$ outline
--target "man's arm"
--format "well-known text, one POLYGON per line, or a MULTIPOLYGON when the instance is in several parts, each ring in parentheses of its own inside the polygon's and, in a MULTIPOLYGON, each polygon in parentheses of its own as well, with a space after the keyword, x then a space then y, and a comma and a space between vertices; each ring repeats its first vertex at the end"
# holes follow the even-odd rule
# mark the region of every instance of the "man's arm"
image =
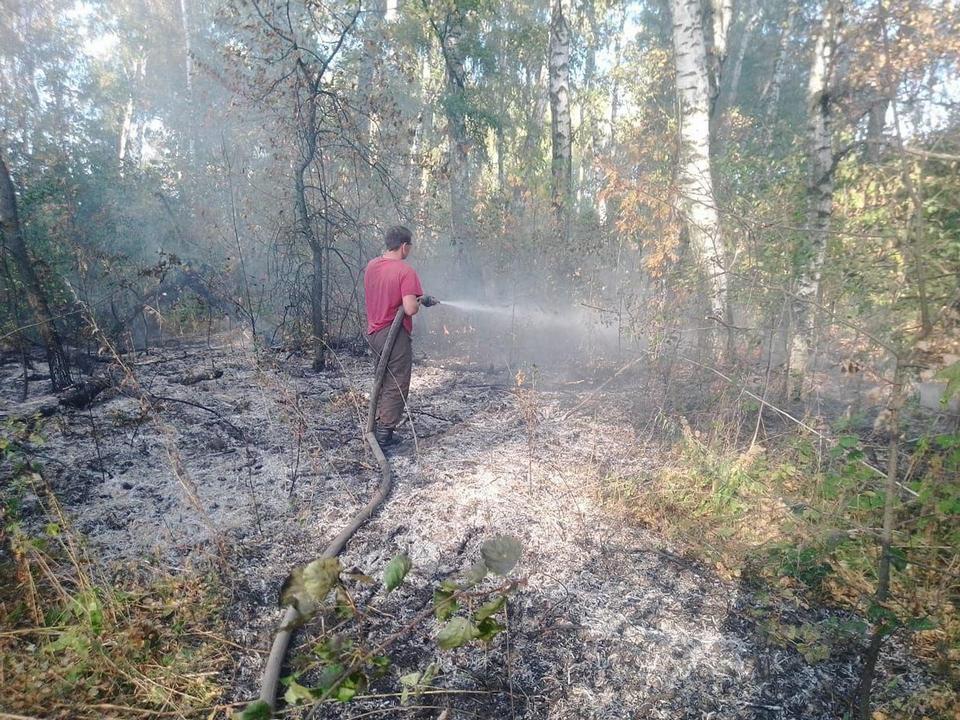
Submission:
POLYGON ((414 316, 420 310, 420 304, 419 297, 415 295, 403 295, 402 300, 405 313, 408 316, 414 316))

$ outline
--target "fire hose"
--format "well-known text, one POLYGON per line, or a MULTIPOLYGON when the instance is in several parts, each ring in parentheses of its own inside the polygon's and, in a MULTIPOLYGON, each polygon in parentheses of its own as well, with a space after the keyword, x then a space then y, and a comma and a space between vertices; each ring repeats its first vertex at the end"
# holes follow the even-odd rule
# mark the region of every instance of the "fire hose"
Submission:
MULTIPOLYGON (((381 479, 376 492, 367 503, 353 516, 348 524, 330 543, 319 557, 332 558, 340 554, 348 541, 384 502, 392 487, 392 473, 388 462, 374 434, 377 406, 392 349, 401 327, 405 313, 402 305, 398 309, 388 332, 375 372, 364 437, 380 467, 381 479)), ((294 606, 288 605, 272 645, 271 651, 263 672, 259 699, 270 707, 271 711, 275 710, 276 692, 283 663, 295 625, 305 619, 294 606)))

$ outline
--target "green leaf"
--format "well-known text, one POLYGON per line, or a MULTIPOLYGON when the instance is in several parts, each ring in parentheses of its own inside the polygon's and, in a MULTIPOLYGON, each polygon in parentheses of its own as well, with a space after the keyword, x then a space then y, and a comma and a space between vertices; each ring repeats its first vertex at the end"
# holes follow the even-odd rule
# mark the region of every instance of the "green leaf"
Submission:
POLYGON ((481 555, 486 566, 491 572, 501 576, 507 576, 518 562, 522 552, 522 545, 516 538, 506 535, 501 535, 486 541, 481 547, 481 555))
POLYGON ((354 673, 341 682, 333 696, 336 700, 342 703, 348 702, 357 694, 358 690, 363 684, 365 679, 362 673, 354 673))
POLYGON ((421 674, 418 670, 417 672, 409 673, 404 675, 399 678, 402 687, 412 687, 416 686, 419 682, 421 674))
POLYGON ((410 699, 411 695, 415 690, 420 676, 420 672, 415 672, 400 677, 401 687, 401 694, 400 699, 401 705, 406 705, 410 699))
POLYGON ((481 622, 494 615, 500 611, 504 606, 506 602, 506 597, 502 595, 482 605, 474 614, 474 618, 477 622, 481 622))
POLYGON ((262 700, 257 700, 246 707, 238 716, 239 720, 270 720, 272 717, 272 712, 269 704, 262 700))
POLYGON ((936 378, 940 380, 946 380, 947 384, 940 402, 945 406, 960 390, 960 360, 938 372, 936 378))
POLYGON ((960 514, 960 499, 952 499, 948 498, 940 501, 936 505, 937 511, 945 515, 960 514))
POLYGON ((885 623, 894 625, 898 625, 899 621, 895 613, 891 610, 874 602, 867 608, 867 616, 870 621, 875 624, 885 623))
POLYGON ((470 567, 464 576, 463 581, 463 587, 467 588, 472 587, 480 583, 486 576, 488 572, 488 567, 483 561, 479 561, 470 567))
POLYGON ((393 558, 388 564, 384 572, 384 585, 388 593, 400 586, 412 566, 412 562, 406 553, 401 553, 393 558))
POLYGON ((321 603, 329 593, 339 582, 339 575, 342 569, 338 558, 320 558, 309 563, 304 569, 303 576, 305 589, 317 603, 321 603))
POLYGON ((931 618, 925 616, 912 619, 906 624, 908 628, 913 631, 920 631, 936 629, 937 625, 931 618))
POLYGON ((405 705, 411 697, 416 697, 429 687, 430 684, 435 677, 438 669, 436 663, 430 663, 423 672, 417 672, 409 673, 400 677, 400 681, 402 689, 401 694, 401 704, 405 705))
POLYGON ((280 601, 281 606, 292 605, 304 616, 310 615, 315 611, 318 604, 322 603, 331 590, 339 584, 340 562, 335 558, 322 558, 315 560, 303 567, 294 569, 286 578, 281 588, 280 601))
POLYGON ((454 597, 454 592, 446 590, 441 588, 434 591, 434 612, 437 619, 443 621, 449 619, 459 608, 459 604, 454 597))
POLYGON ((889 550, 890 563, 898 571, 904 571, 908 563, 905 552, 902 548, 892 547, 889 550))
POLYGON ((291 678, 284 696, 284 700, 287 704, 294 705, 300 702, 308 702, 313 700, 313 694, 309 689, 300 684, 295 680, 291 678))
POLYGON ((94 636, 99 636, 103 628, 103 610, 99 599, 93 591, 86 591, 77 596, 74 600, 75 605, 74 612, 75 616, 79 619, 86 619, 94 636))
POLYGON ((505 626, 501 625, 492 617, 488 617, 477 625, 477 638, 485 642, 489 642, 497 635, 506 629, 505 626))
POLYGON ((328 667, 322 672, 318 681, 318 687, 322 693, 331 689, 337 680, 346 669, 341 663, 334 663, 328 667))
POLYGON ((857 436, 843 436, 838 439, 838 446, 845 449, 856 447, 860 441, 857 436))
POLYGON ((462 617, 454 617, 449 621, 439 633, 437 637, 437 642, 440 648, 446 650, 450 650, 466 644, 479 635, 479 631, 470 620, 462 617))

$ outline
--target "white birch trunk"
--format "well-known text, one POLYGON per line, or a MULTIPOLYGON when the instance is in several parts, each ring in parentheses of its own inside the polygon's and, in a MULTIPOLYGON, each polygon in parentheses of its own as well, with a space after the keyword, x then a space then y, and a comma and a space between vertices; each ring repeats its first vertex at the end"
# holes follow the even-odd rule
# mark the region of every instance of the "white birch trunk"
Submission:
POLYGON ((772 126, 778 112, 781 89, 785 73, 787 53, 794 29, 795 20, 797 16, 799 4, 797 0, 790 0, 786 17, 783 23, 780 39, 770 79, 763 91, 761 99, 766 101, 766 107, 765 118, 768 136, 772 133, 772 126))
POLYGON ((122 164, 126 158, 127 148, 130 138, 133 125, 134 101, 132 91, 128 96, 128 100, 125 107, 118 150, 118 157, 122 164))
POLYGON ((715 113, 722 83, 724 65, 728 54, 729 33, 733 18, 733 0, 709 0, 710 22, 710 33, 704 26, 704 34, 710 95, 710 107, 711 117, 715 113))
POLYGON ((570 30, 562 0, 554 0, 550 30, 549 55, 549 92, 551 116, 552 150, 552 200, 558 229, 563 235, 562 240, 569 239, 569 223, 572 177, 571 141, 572 134, 569 98, 570 62, 570 30))
POLYGON ((762 13, 762 8, 757 6, 756 0, 749 0, 745 10, 746 20, 742 36, 737 51, 732 69, 725 106, 729 108, 736 106, 736 104, 745 56, 753 35, 759 23, 762 13))
POLYGON ((607 149, 611 148, 615 141, 616 125, 619 119, 620 101, 620 69, 622 61, 622 39, 625 27, 627 14, 625 6, 621 13, 617 34, 614 43, 614 59, 613 74, 610 99, 610 105, 609 132, 607 142, 607 149))
POLYGON ((700 0, 671 0, 673 15, 673 39, 677 90, 681 113, 680 210, 685 219, 691 245, 708 280, 710 309, 712 317, 723 318, 727 300, 727 286, 724 266, 719 217, 714 196, 710 154, 710 87, 706 62, 706 49, 700 0))
POLYGON ((192 168, 195 160, 195 140, 194 107, 193 70, 191 40, 187 5, 189 0, 180 0, 181 17, 183 37, 183 43, 185 70, 185 84, 187 100, 186 114, 188 149, 188 159, 192 168))
POLYGON ((715 82, 719 87, 720 71, 728 55, 729 34, 734 15, 734 5, 733 0, 711 0, 712 12, 712 51, 715 67, 715 82))
MULTIPOLYGON (((609 158, 616 139, 616 127, 619 119, 620 103, 620 70, 622 59, 622 44, 621 40, 624 32, 627 12, 625 5, 621 10, 618 26, 618 31, 614 38, 613 63, 611 89, 609 97, 609 111, 607 119, 607 136, 604 142, 603 149, 605 158, 609 158)), ((598 196, 598 215, 601 226, 608 226, 614 221, 616 213, 615 206, 611 207, 612 202, 606 194, 601 192, 598 196)))
POLYGON ((128 95, 128 100, 125 107, 118 149, 118 157, 122 164, 127 158, 134 135, 135 127, 135 109, 134 92, 142 85, 145 74, 145 59, 141 58, 136 61, 134 68, 134 76, 129 79, 131 86, 128 95))
POLYGON ((794 331, 791 346, 790 367, 796 381, 794 396, 799 396, 803 389, 803 379, 808 372, 815 341, 814 316, 831 224, 834 185, 833 168, 831 87, 842 8, 840 0, 828 0, 816 39, 807 93, 810 141, 810 177, 808 185, 809 201, 806 233, 808 242, 802 249, 793 302, 794 331))

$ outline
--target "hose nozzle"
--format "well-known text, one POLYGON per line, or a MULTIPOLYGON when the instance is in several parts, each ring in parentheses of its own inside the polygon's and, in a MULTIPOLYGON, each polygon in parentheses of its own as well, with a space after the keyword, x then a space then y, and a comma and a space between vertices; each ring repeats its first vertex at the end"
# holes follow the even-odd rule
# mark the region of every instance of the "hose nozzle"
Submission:
POLYGON ((432 296, 428 295, 423 295, 420 299, 421 305, 427 307, 431 307, 440 304, 440 300, 432 296))

